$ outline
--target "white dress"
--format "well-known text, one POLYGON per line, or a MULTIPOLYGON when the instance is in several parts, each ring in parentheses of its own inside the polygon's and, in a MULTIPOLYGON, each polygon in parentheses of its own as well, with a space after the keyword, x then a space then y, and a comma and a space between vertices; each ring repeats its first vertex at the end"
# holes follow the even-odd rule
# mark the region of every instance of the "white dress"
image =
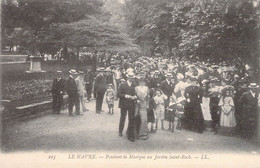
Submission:
POLYGON ((202 100, 201 107, 204 119, 204 120, 209 121, 213 120, 211 118, 210 110, 210 106, 209 104, 210 102, 210 98, 208 97, 202 97, 202 100))
POLYGON ((236 126, 236 122, 234 112, 235 114, 234 105, 233 98, 231 97, 225 97, 224 99, 222 96, 219 102, 219 106, 221 107, 220 126, 227 127, 234 127, 236 126))

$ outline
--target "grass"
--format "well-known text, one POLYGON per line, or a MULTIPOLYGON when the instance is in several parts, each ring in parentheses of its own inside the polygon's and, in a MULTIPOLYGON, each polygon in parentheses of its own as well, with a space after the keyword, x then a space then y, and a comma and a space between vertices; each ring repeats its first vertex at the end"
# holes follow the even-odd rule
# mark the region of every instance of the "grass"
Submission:
POLYGON ((22 62, 20 61, 25 62, 26 62, 27 56, 25 55, 18 55, 20 56, 16 55, 11 55, 13 56, 0 56, 0 59, 2 63, 9 62, 22 62))

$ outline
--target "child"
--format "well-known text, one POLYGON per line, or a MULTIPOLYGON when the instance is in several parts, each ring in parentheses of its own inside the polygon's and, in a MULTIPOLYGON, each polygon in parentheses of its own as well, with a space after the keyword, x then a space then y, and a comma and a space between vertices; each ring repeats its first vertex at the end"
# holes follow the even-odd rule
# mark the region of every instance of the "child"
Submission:
POLYGON ((176 105, 176 97, 174 93, 175 92, 173 92, 170 98, 170 101, 168 109, 167 107, 168 115, 169 127, 168 131, 174 132, 174 123, 175 119, 176 105))
POLYGON ((109 114, 113 115, 114 113, 114 108, 113 110, 114 106, 114 100, 115 92, 113 88, 113 85, 111 84, 109 84, 106 92, 106 101, 108 105, 109 110, 108 114, 109 114))
POLYGON ((233 129, 236 125, 235 115, 234 117, 235 110, 234 106, 233 97, 234 87, 229 85, 227 85, 222 91, 222 95, 221 97, 218 105, 220 106, 220 121, 221 131, 219 132, 230 134, 228 135, 232 134, 233 130, 233 129))
POLYGON ((176 129, 181 130, 182 128, 182 122, 184 118, 184 108, 186 101, 185 97, 184 96, 184 90, 181 90, 181 92, 182 96, 177 99, 176 104, 176 108, 177 120, 177 124, 176 129))
POLYGON ((156 129, 158 129, 158 121, 160 118, 161 122, 161 129, 164 130, 164 126, 163 126, 165 111, 164 102, 167 98, 167 96, 163 94, 163 92, 162 91, 158 89, 157 91, 156 89, 156 97, 155 95, 154 99, 156 106, 155 111, 156 125, 156 129))
POLYGON ((188 85, 189 84, 184 81, 183 75, 177 75, 179 82, 180 83, 177 83, 175 87, 174 92, 176 96, 176 111, 177 123, 176 128, 177 130, 181 130, 183 126, 181 125, 183 125, 184 115, 184 107, 186 102, 185 93, 185 89, 188 85))

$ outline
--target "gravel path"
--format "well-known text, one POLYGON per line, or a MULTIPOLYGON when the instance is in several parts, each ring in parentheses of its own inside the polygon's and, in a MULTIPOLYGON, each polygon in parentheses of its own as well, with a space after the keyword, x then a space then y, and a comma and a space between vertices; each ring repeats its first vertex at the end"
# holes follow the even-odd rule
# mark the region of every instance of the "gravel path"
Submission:
MULTIPOLYGON (((74 117, 69 117, 66 110, 59 115, 54 115, 52 114, 20 121, 16 121, 8 124, 3 135, 3 143, 2 148, 4 152, 37 151, 62 151, 66 152, 70 151, 91 152, 102 152, 106 151, 119 152, 159 152, 163 153, 180 152, 187 152, 228 153, 248 153, 260 153, 259 148, 247 141, 237 137, 231 137, 216 135, 209 131, 205 131, 202 135, 197 133, 184 130, 179 131, 177 130, 173 133, 166 131, 159 130, 157 133, 150 135, 148 140, 136 140, 136 142, 132 142, 128 141, 124 132, 123 138, 118 136, 118 128, 120 113, 118 108, 115 109, 115 115, 110 115, 106 114, 107 109, 106 104, 103 104, 104 113, 100 114, 95 114, 95 102, 94 100, 87 104, 90 111, 86 112, 82 115, 74 117)), ((117 103, 116 101, 115 107, 117 107, 117 103)), ((126 129, 127 122, 124 128, 126 129)), ((165 123, 167 128, 168 123, 165 123)))

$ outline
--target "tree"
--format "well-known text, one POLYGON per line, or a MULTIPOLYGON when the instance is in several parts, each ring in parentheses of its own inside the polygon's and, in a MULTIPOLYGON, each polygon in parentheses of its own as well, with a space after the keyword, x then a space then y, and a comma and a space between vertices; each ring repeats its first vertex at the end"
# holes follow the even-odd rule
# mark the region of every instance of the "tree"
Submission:
POLYGON ((101 13, 101 8, 104 3, 100 0, 46 0, 42 1, 36 0, 4 0, 2 3, 2 10, 3 8, 2 17, 3 22, 2 27, 2 36, 5 41, 9 42, 9 45, 19 45, 29 49, 33 53, 35 53, 42 41, 45 41, 45 38, 50 34, 50 28, 52 24, 63 23, 69 23, 81 20, 95 14, 101 13), (15 28, 20 28, 21 32, 25 33, 28 39, 27 39, 26 43, 19 43, 19 41, 24 41, 25 38, 22 36, 20 37, 24 38, 17 41, 16 34, 15 28))
POLYGON ((209 0, 165 0, 161 1, 147 0, 127 0, 125 6, 125 12, 128 25, 128 32, 131 37, 135 38, 137 43, 141 46, 143 50, 150 48, 148 55, 152 55, 153 52, 157 50, 170 55, 172 50, 180 57, 185 57, 189 59, 198 59, 206 61, 217 62, 233 60, 239 58, 244 62, 255 64, 259 62, 257 53, 259 46, 259 12, 256 11, 259 9, 259 0, 219 0, 215 1, 209 0), (142 45, 144 43, 150 47, 142 45))

